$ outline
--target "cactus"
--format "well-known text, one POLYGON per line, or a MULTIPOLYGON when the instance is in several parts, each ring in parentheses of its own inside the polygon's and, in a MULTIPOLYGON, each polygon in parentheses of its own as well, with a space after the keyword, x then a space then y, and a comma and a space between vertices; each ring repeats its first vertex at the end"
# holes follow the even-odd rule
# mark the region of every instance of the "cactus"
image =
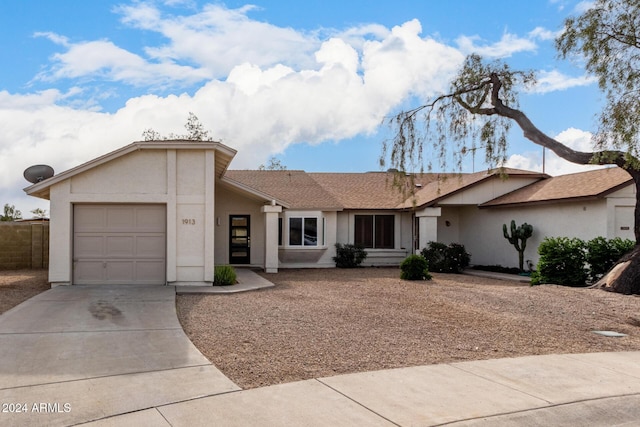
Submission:
POLYGON ((524 256, 524 252, 526 248, 526 242, 528 238, 532 236, 533 230, 533 226, 526 223, 524 223, 520 226, 516 228, 515 220, 512 220, 510 226, 511 235, 510 236, 507 230, 507 225, 503 223, 503 233, 505 238, 515 247, 519 254, 519 267, 522 272, 523 270, 524 256))

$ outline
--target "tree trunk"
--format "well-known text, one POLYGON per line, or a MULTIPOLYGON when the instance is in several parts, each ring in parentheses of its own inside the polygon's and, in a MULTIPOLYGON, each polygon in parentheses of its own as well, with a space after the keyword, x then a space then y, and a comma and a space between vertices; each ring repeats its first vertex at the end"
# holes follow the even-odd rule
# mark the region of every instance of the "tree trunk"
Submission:
POLYGON ((640 295, 640 172, 634 170, 628 171, 634 180, 636 191, 636 202, 634 212, 634 233, 636 242, 636 246, 632 251, 621 258, 608 273, 599 280, 593 287, 600 288, 605 290, 629 295, 631 294, 640 295))
POLYGON ((619 260, 617 264, 601 279, 593 287, 599 288, 605 290, 628 295, 634 294, 639 296, 640 292, 640 246, 636 245, 632 251, 619 260))

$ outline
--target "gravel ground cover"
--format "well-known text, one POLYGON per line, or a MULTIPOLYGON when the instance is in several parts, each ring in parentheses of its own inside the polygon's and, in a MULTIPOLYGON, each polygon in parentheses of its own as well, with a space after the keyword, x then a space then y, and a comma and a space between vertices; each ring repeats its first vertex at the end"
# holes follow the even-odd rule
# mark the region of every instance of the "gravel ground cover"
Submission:
POLYGON ((0 271, 0 314, 30 298, 50 288, 47 277, 48 277, 47 270, 14 270, 10 271, 0 271))
MULTIPOLYGON (((391 268, 366 268, 350 270, 284 270, 277 274, 264 276, 276 284, 275 288, 241 294, 219 295, 184 295, 177 298, 178 316, 189 337, 206 357, 242 388, 252 388, 286 382, 354 372, 459 361, 542 354, 640 350, 640 297, 619 295, 599 290, 556 286, 531 287, 517 283, 462 275, 434 274, 434 280, 427 282, 410 282, 399 280, 399 270, 391 268), (628 337, 610 338, 594 334, 592 330, 610 330, 625 333, 628 337)), ((0 314, 39 293, 49 289, 46 270, 0 271, 0 314)))
POLYGON ((398 268, 364 268, 363 269, 287 270, 267 276, 277 287, 248 293, 225 295, 182 295, 177 298, 178 317, 190 339, 209 360, 242 388, 252 388, 281 383, 347 373, 430 364, 529 355, 640 350, 640 298, 609 293, 601 290, 552 286, 531 287, 525 284, 461 275, 434 274, 434 280, 427 282, 400 281, 398 268), (612 330, 629 335, 622 338, 611 338, 594 334, 592 330, 612 330))

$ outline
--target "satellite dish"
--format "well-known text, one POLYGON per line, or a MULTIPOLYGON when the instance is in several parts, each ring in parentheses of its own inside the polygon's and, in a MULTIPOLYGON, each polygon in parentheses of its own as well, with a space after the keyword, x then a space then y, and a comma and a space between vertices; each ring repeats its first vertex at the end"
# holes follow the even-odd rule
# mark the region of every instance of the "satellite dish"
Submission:
POLYGON ((34 184, 40 182, 53 176, 54 172, 53 168, 47 165, 35 165, 26 169, 23 174, 26 180, 34 184))

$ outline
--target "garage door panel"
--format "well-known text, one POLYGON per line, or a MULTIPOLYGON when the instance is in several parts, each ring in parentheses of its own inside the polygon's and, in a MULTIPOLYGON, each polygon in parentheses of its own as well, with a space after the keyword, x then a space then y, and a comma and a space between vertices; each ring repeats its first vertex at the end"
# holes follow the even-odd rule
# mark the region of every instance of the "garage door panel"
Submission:
POLYGON ((106 222, 106 213, 104 209, 91 206, 76 206, 74 213, 74 232, 104 231, 106 222))
POLYGON ((138 258, 164 258, 165 248, 164 250, 165 239, 164 235, 153 235, 151 236, 137 236, 136 241, 136 252, 138 258))
POLYGON ((166 210, 164 205, 75 205, 74 210, 74 283, 81 284, 164 284, 166 275, 166 210))
POLYGON ((130 260, 121 260, 119 261, 107 261, 105 268, 106 279, 110 281, 110 282, 127 283, 135 282, 135 265, 134 261, 130 260))
POLYGON ((111 230, 121 228, 129 230, 133 229, 135 226, 135 208, 129 207, 122 207, 110 206, 106 208, 106 216, 107 220, 106 223, 107 227, 111 230))
POLYGON ((166 216, 164 211, 159 211, 156 209, 151 209, 142 207, 136 210, 136 226, 138 230, 143 230, 147 232, 155 232, 164 233, 166 229, 166 216))
POLYGON ((104 280, 103 263, 102 261, 75 261, 74 264, 74 279, 77 283, 88 284, 92 284, 99 283, 104 280))
POLYGON ((132 258, 136 256, 135 249, 135 237, 131 236, 106 236, 106 251, 105 258, 115 258, 132 257, 132 258))
POLYGON ((154 283, 158 281, 164 281, 165 275, 165 266, 164 262, 158 261, 136 261, 136 269, 138 276, 137 281, 145 283, 154 283))
POLYGON ((103 258, 105 254, 104 243, 104 236, 100 235, 97 236, 93 235, 76 235, 74 242, 74 250, 77 253, 82 253, 84 258, 103 258))

